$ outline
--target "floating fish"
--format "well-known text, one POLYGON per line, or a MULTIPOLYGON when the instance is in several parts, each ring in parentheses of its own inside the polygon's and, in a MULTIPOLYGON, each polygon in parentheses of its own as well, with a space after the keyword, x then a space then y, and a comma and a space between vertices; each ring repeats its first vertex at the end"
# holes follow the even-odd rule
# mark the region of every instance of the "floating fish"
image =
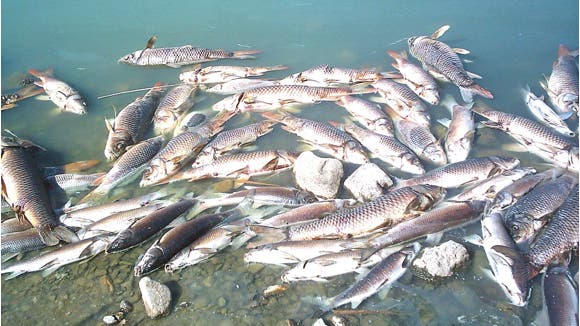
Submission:
POLYGON ((381 108, 378 104, 372 103, 363 99, 351 96, 343 96, 336 101, 336 104, 342 106, 359 122, 369 129, 379 134, 390 136, 394 136, 394 128, 393 123, 386 113, 381 108))
POLYGON ((57 79, 53 78, 51 70, 47 72, 40 72, 30 68, 29 73, 40 79, 34 83, 38 86, 42 87, 52 102, 56 104, 61 109, 67 112, 83 115, 86 114, 86 102, 82 97, 78 91, 66 83, 57 79))
POLYGON ((192 107, 194 103, 193 99, 196 90, 196 86, 188 85, 178 85, 168 91, 160 101, 158 106, 155 111, 153 118, 154 129, 161 133, 166 133, 171 131, 177 125, 178 121, 182 119, 184 114, 192 107))
POLYGON ((449 163, 459 162, 465 160, 468 156, 471 149, 475 131, 475 124, 471 110, 469 106, 459 106, 454 100, 445 103, 452 113, 452 118, 449 124, 444 123, 448 129, 445 139, 445 149, 449 163))
POLYGON ((437 83, 429 73, 408 60, 407 54, 404 50, 399 53, 390 50, 386 52, 397 62, 391 65, 398 70, 403 77, 404 83, 420 97, 427 102, 433 105, 438 105, 440 98, 437 83))
POLYGON ((569 128, 559 115, 554 112, 544 101, 544 96, 538 97, 530 90, 529 86, 522 90, 525 103, 530 111, 539 122, 551 128, 557 132, 561 134, 570 137, 575 137, 575 132, 571 131, 569 128))
POLYGON ((261 67, 252 67, 230 66, 209 66, 204 68, 198 67, 190 71, 184 72, 179 75, 179 78, 182 82, 190 84, 208 84, 229 82, 236 79, 254 76, 260 76, 267 72, 283 70, 288 69, 288 66, 278 65, 279 66, 261 67))
POLYGON ((558 59, 553 63, 552 72, 547 81, 547 85, 541 83, 548 94, 552 102, 562 115, 569 116, 574 112, 578 112, 579 106, 579 77, 578 68, 576 64, 576 57, 578 57, 578 50, 570 51, 565 45, 560 45, 558 51, 558 59))
POLYGON ((338 84, 349 84, 371 82, 381 78, 381 74, 370 70, 363 70, 348 68, 333 67, 326 65, 319 65, 305 71, 292 75, 280 80, 280 83, 284 85, 305 84, 312 83, 319 86, 334 86, 338 84))
POLYGON ((243 78, 239 78, 230 81, 218 84, 205 90, 206 92, 227 95, 239 93, 242 93, 251 89, 261 87, 272 86, 277 84, 277 82, 268 80, 256 79, 243 78))
POLYGON ((567 266, 563 264, 557 264, 549 266, 543 278, 543 288, 544 304, 547 309, 549 321, 549 325, 578 325, 578 311, 579 307, 578 292, 578 286, 573 279, 567 266))
POLYGON ((430 118, 427 107, 417 95, 406 85, 398 83, 390 79, 381 79, 372 84, 372 85, 385 100, 387 105, 402 118, 408 121, 409 120, 428 128, 430 124, 430 118))

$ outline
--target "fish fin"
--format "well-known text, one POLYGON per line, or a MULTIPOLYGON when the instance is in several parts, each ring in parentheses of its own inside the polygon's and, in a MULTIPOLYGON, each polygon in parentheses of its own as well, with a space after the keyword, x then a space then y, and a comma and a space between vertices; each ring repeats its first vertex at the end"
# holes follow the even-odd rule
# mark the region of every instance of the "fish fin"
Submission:
POLYGON ((481 236, 477 234, 473 234, 463 237, 463 238, 466 242, 479 246, 483 246, 483 240, 481 236))
POLYGON ((443 232, 432 233, 427 235, 426 239, 424 241, 427 245, 432 246, 439 244, 444 234, 444 230, 443 232))
POLYGON ((444 25, 435 31, 430 37, 433 39, 437 39, 444 35, 446 31, 450 28, 450 25, 444 25))
POLYGON ((356 269, 357 275, 355 276, 355 280, 358 281, 362 280, 363 278, 367 276, 370 271, 370 268, 366 267, 360 267, 356 269))
POLYGON ((453 52, 456 52, 454 53, 465 55, 470 54, 470 51, 466 49, 462 48, 452 48, 453 52))
MULTIPOLYGON (((559 57, 570 55, 570 52, 569 48, 562 44, 560 44, 558 50, 558 58, 561 58, 559 57)), ((576 52, 576 56, 578 55, 576 52)))
POLYGON ((46 245, 49 246, 54 246, 58 244, 59 240, 50 228, 40 228, 42 229, 38 229, 38 232, 42 242, 46 245))
POLYGON ((516 143, 513 143, 509 144, 505 144, 501 145, 501 149, 505 151, 516 152, 521 153, 525 152, 529 152, 529 151, 526 146, 516 143))
POLYGON ((8 254, 2 254, 1 258, 1 262, 4 263, 14 258, 15 257, 16 257, 21 253, 10 253, 8 254))
POLYGON ((283 241, 288 239, 288 234, 287 229, 270 227, 266 226, 256 225, 249 225, 249 229, 257 235, 258 235, 262 243, 271 243, 283 241))
POLYGON ((378 292, 378 297, 382 300, 384 300, 387 296, 391 288, 390 284, 385 286, 383 286, 378 292))
POLYGON ((497 282, 496 276, 493 273, 493 271, 487 268, 481 268, 481 272, 482 272, 484 276, 494 281, 495 282, 497 282))
POLYGON ((453 107, 457 105, 459 105, 458 104, 455 98, 451 95, 445 95, 441 100, 439 105, 446 107, 451 114, 453 113, 453 107))
POLYGON ((49 96, 45 94, 40 94, 42 95, 38 95, 34 97, 36 100, 43 101, 51 101, 50 97, 49 96))
POLYGON ((86 160, 74 162, 67 164, 63 166, 64 168, 65 173, 81 172, 90 168, 94 167, 100 163, 100 161, 95 159, 96 160, 86 160))
POLYGON ((62 267, 62 265, 56 264, 42 270, 41 274, 43 278, 48 276, 54 272, 61 267, 62 267))
POLYGON ((375 103, 387 104, 386 99, 384 97, 380 96, 371 96, 367 99, 375 103))
POLYGON ((65 242, 69 243, 78 242, 79 240, 78 236, 72 231, 65 226, 61 225, 59 225, 52 229, 52 231, 55 237, 65 242))
POLYGON ((260 50, 242 50, 240 51, 234 51, 232 57, 232 58, 241 59, 255 59, 255 57, 254 55, 259 53, 262 51, 260 50))
MULTIPOLYGON (((252 238, 255 236, 252 234, 246 233, 242 233, 234 238, 231 242, 229 246, 233 249, 231 250, 236 250, 240 248, 252 238)), ((225 226, 226 228, 228 227, 226 226, 225 226)))
POLYGON ((479 75, 472 72, 466 71, 467 74, 470 78, 475 79, 481 79, 483 78, 479 75))
POLYGON ((9 280, 19 276, 25 273, 27 273, 27 271, 23 270, 19 270, 21 271, 16 271, 11 273, 11 274, 6 277, 6 280, 9 280))
MULTIPOLYGON (((382 78, 393 79, 399 79, 403 78, 402 74, 401 74, 398 72, 381 72, 379 73, 382 78)), ((393 63, 393 67, 395 64, 397 63, 393 63)))
POLYGON ((569 111, 571 112, 567 112, 559 114, 559 116, 562 120, 566 120, 570 118, 574 113, 573 111, 569 111))
POLYGON ((491 247, 491 249, 513 260, 520 260, 522 259, 520 254, 514 249, 507 246, 500 245, 496 245, 491 247))
POLYGON ((181 64, 173 63, 166 63, 166 65, 172 68, 180 68, 182 65, 181 64))
POLYGON ((406 53, 404 50, 400 52, 397 52, 392 50, 388 50, 385 52, 395 60, 406 59, 406 53))
POLYGON ((350 301, 352 310, 353 309, 355 309, 366 299, 368 298, 357 298, 350 301))

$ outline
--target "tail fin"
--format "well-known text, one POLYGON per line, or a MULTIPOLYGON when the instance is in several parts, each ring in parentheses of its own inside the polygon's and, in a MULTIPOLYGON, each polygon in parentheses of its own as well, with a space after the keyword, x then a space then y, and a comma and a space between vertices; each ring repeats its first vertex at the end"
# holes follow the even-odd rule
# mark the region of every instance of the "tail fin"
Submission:
POLYGON ((101 162, 98 160, 87 160, 83 161, 79 161, 67 164, 63 166, 64 172, 65 173, 71 173, 80 172, 91 168, 99 164, 101 162))
POLYGON ((267 72, 272 71, 276 71, 285 70, 289 69, 289 66, 285 65, 275 65, 277 66, 264 67, 264 70, 267 72))
POLYGON ((473 95, 476 94, 489 99, 493 99, 493 97, 492 93, 488 90, 479 85, 475 84, 472 85, 468 87, 459 87, 461 95, 464 101, 468 103, 472 103, 473 101, 473 95))
POLYGON ((253 241, 247 246, 251 246, 252 249, 260 245, 278 242, 288 240, 288 234, 287 229, 270 227, 258 225, 250 225, 249 228, 251 232, 255 233, 258 237, 258 241, 253 241))
POLYGON ((234 51, 232 57, 232 58, 241 59, 253 59, 256 57, 253 55, 262 52, 259 50, 243 50, 241 51, 234 51))
POLYGON ((261 115, 267 119, 282 123, 284 123, 282 122, 288 118, 291 118, 292 116, 291 114, 283 111, 280 111, 276 112, 265 112, 261 115))
POLYGON ((41 238, 42 242, 48 246, 53 246, 58 244, 60 240, 70 243, 80 241, 77 235, 66 227, 61 225, 60 225, 50 229, 45 229, 39 230, 39 234, 41 238))
POLYGON ((407 59, 407 56, 406 51, 397 52, 392 50, 386 50, 387 54, 396 60, 400 60, 407 59))
POLYGON ((432 39, 437 39, 441 37, 450 27, 449 25, 444 25, 435 31, 431 36, 432 39))
POLYGON ((565 56, 570 55, 570 52, 569 48, 562 44, 560 44, 558 50, 558 58, 565 56))

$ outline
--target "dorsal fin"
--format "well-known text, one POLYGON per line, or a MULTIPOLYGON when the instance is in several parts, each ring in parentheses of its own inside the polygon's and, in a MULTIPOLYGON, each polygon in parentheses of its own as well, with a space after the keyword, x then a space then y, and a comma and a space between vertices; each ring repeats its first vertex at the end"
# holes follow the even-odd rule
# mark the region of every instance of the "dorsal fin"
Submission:
POLYGON ((437 39, 443 35, 450 27, 449 25, 444 25, 435 31, 431 36, 432 39, 437 39))

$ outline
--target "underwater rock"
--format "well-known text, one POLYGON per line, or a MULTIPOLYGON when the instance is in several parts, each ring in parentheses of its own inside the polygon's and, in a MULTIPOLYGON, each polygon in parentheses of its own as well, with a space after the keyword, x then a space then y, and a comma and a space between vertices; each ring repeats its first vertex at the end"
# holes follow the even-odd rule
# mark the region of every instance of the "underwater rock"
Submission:
POLYGON ((436 247, 428 248, 423 249, 421 256, 414 260, 413 267, 425 272, 430 277, 435 278, 448 277, 452 275, 454 271, 468 261, 469 255, 466 248, 462 245, 450 240, 436 247))
POLYGON ((293 169, 295 176, 297 185, 301 188, 309 191, 318 197, 326 199, 334 198, 337 194, 340 187, 340 182, 343 175, 343 167, 341 162, 337 159, 323 158, 318 157, 311 152, 303 152, 296 160, 293 169))
POLYGON ((371 200, 383 194, 383 190, 393 185, 393 182, 389 176, 374 163, 365 163, 358 168, 344 181, 344 186, 357 200, 362 202, 371 200))
POLYGON ((169 288, 165 285, 156 281, 155 281, 148 277, 143 277, 139 282, 139 286, 147 315, 151 318, 156 318, 165 314, 168 312, 171 300, 171 293, 169 288))

